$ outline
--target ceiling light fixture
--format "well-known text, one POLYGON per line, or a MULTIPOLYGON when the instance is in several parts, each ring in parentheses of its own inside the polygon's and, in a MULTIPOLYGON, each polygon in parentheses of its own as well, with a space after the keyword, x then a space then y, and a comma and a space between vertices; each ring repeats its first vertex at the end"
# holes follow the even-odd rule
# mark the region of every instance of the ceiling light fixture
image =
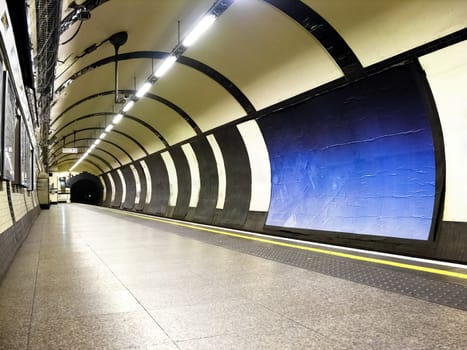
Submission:
POLYGON ((159 78, 163 76, 174 64, 176 62, 177 58, 175 55, 172 55, 168 56, 154 74, 155 77, 159 78))
POLYGON ((150 89, 152 85, 151 82, 147 81, 138 91, 136 94, 136 97, 139 98, 143 97, 150 89))
POLYGON ((122 111, 125 112, 127 112, 134 106, 135 102, 136 101, 130 100, 124 107, 122 111))
POLYGON ((112 121, 113 124, 118 124, 121 120, 123 117, 124 116, 120 113, 116 115, 115 116, 112 121))
MULTIPOLYGON (((93 143, 89 149, 83 156, 70 170, 72 170, 100 143, 102 138, 114 128, 122 119, 125 113, 131 109, 139 99, 143 97, 151 88, 156 81, 167 73, 176 62, 179 57, 183 55, 187 48, 194 44, 208 29, 215 21, 221 15, 234 3, 234 0, 224 1, 226 0, 216 0, 203 18, 198 22, 187 36, 180 43, 180 37, 177 44, 159 66, 154 73, 147 78, 145 82, 135 94, 127 102, 121 111, 113 117, 112 124, 108 125, 105 130, 97 140, 93 143)), ((117 70, 118 47, 122 45, 126 42, 127 36, 127 32, 119 32, 108 39, 115 47, 116 66, 115 67, 115 103, 123 103, 124 99, 118 99, 118 68, 117 70)), ((68 85, 73 81, 67 81, 68 85)))
POLYGON ((202 19, 189 34, 183 41, 182 44, 183 46, 188 47, 195 43, 204 32, 213 24, 217 17, 212 14, 211 14, 204 16, 202 19))

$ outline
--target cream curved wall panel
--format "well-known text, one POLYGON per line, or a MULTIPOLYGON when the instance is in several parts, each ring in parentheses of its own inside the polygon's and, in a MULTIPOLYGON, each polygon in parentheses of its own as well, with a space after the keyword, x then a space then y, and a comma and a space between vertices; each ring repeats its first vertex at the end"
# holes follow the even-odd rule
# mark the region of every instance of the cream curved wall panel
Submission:
MULTIPOLYGON (((141 51, 170 51, 177 39, 176 21, 172 20, 176 18, 182 22, 182 35, 192 27, 212 4, 213 0, 191 0, 163 1, 134 0, 130 1, 118 1, 108 2, 104 1, 92 11, 92 20, 98 24, 100 30, 96 31, 94 27, 83 25, 78 36, 68 45, 59 45, 59 58, 74 56, 93 43, 97 43, 114 33, 131 28, 129 40, 124 44, 124 52, 141 51), (119 21, 108 19, 115 19, 119 21)), ((96 50, 83 57, 70 68, 69 73, 81 69, 89 64, 105 57, 111 57, 115 54, 112 45, 103 45, 96 50)), ((62 34, 64 38, 69 38, 76 30, 78 24, 75 24, 62 34)), ((143 66, 146 70, 146 76, 150 73, 151 63, 146 61, 143 66)), ((57 72, 61 74, 69 65, 64 64, 57 67, 57 72)), ((80 0, 75 3, 82 4, 86 1, 80 0)))
POLYGON ((13 225, 13 223, 9 207, 6 186, 6 182, 3 182, 1 187, 0 188, 0 234, 4 232, 13 225))
POLYGON ((343 1, 337 0, 302 0, 328 21, 344 39, 360 60, 363 66, 367 66, 427 43, 454 32, 465 28, 467 15, 467 2, 463 0, 380 0, 376 1, 362 0, 343 1))
POLYGON ((216 209, 223 209, 224 207, 226 195, 226 172, 224 160, 222 152, 220 148, 214 135, 212 133, 206 137, 210 145, 214 155, 216 163, 218 176, 218 195, 216 205, 216 209))
POLYGON ((143 159, 142 161, 141 159, 140 164, 143 170, 143 172, 145 176, 146 182, 146 193, 145 204, 150 204, 152 196, 152 180, 151 178, 149 169, 146 162, 143 159))
POLYGON ((115 183, 113 177, 110 173, 107 173, 108 178, 111 186, 111 197, 110 204, 112 204, 114 202, 116 194, 116 190, 115 183))
MULTIPOLYGON (((107 153, 97 148, 96 148, 92 150, 91 154, 99 157, 106 161, 111 167, 113 169, 120 167, 120 164, 112 157, 107 153)), ((104 146, 104 142, 101 142, 98 147, 100 148, 104 146)), ((86 146, 85 149, 87 148, 86 146)))
POLYGON ((208 76, 190 67, 180 64, 176 64, 171 70, 154 85, 154 93, 171 101, 181 108, 192 118, 202 131, 206 131, 244 116, 246 113, 242 107, 226 89, 208 76))
POLYGON ((132 108, 132 113, 156 129, 166 140, 170 145, 175 144, 196 135, 196 134, 192 127, 176 112, 162 103, 148 98, 143 98, 132 108))
MULTIPOLYGON (((154 153, 164 148, 164 145, 161 141, 151 130, 132 120, 128 118, 123 118, 121 122, 115 127, 117 131, 118 130, 122 131, 136 139, 147 151, 150 154, 154 153)), ((132 109, 129 113, 131 115, 138 118, 140 116, 135 113, 135 110, 132 109)), ((112 131, 109 133, 112 134, 112 131)))
POLYGON ((219 71, 232 81, 250 100, 257 110, 264 108, 343 76, 342 71, 329 54, 315 38, 294 20, 273 6, 262 0, 237 0, 216 21, 211 29, 203 35, 203 39, 188 49, 185 54, 207 64, 219 71))
MULTIPOLYGON (((139 159, 145 157, 146 155, 142 149, 131 140, 124 136, 116 133, 112 132, 107 135, 105 139, 114 143, 125 149, 125 151, 131 155, 133 159, 139 159)), ((125 129, 121 129, 121 131, 125 132, 125 129)), ((129 135, 134 137, 136 135, 129 135)), ((115 128, 118 129, 118 127, 115 128)))
POLYGON ((242 137, 247 150, 250 164, 251 174, 251 192, 250 211, 258 211, 267 212, 269 208, 271 196, 271 169, 269 155, 264 138, 258 125, 255 119, 238 125, 236 125, 242 137))
POLYGON ((11 198, 13 206, 14 213, 16 221, 19 221, 26 213, 27 215, 27 208, 26 206, 24 194, 22 188, 20 191, 16 193, 12 191, 11 196, 11 198))
POLYGON ((191 194, 189 203, 189 207, 194 208, 198 206, 201 184, 200 175, 199 164, 191 144, 187 143, 187 144, 182 145, 182 149, 187 159, 190 171, 191 181, 191 194))
POLYGON ((168 151, 161 153, 162 158, 164 162, 168 173, 169 181, 169 186, 170 192, 168 205, 173 207, 176 205, 178 196, 178 181, 176 168, 173 159, 169 153, 168 151))
POLYGON ((126 197, 126 183, 122 172, 121 169, 118 169, 117 172, 119 176, 121 182, 122 188, 122 195, 121 204, 125 203, 126 197))
POLYGON ((107 195, 107 190, 103 176, 99 176, 100 181, 103 189, 102 201, 105 202, 107 195))
POLYGON ((435 101, 441 123, 444 139, 446 166, 446 180, 445 203, 443 218, 446 221, 456 221, 467 222, 467 188, 466 184, 467 174, 467 86, 467 40, 458 44, 450 46, 420 58, 420 62, 426 73, 435 101))
POLYGON ((135 197, 134 204, 136 205, 140 203, 141 191, 141 183, 140 178, 138 172, 136 168, 132 163, 130 166, 131 171, 135 180, 135 197))
MULTIPOLYGON (((60 93, 54 113, 59 113, 66 108, 87 97, 103 91, 114 91, 114 64, 111 62, 91 70, 82 75, 74 81, 65 89, 60 93)), ((119 86, 123 88, 134 88, 134 84, 135 70, 140 66, 148 67, 148 59, 133 59, 131 60, 123 60, 119 62, 118 71, 119 69, 119 86)), ((55 90, 69 79, 75 69, 79 69, 79 65, 75 65, 64 74, 56 79, 55 84, 55 90)), ((110 44, 109 47, 105 45, 99 50, 102 56, 98 59, 108 56, 114 56, 113 48, 110 44), (107 56, 105 53, 105 49, 110 49, 107 56)), ((112 111, 112 105, 110 102, 104 110, 112 111)), ((78 60, 79 64, 84 63, 84 60, 78 60)), ((67 121, 63 120, 56 124, 64 123, 67 121)), ((86 55, 85 59, 90 58, 86 55)), ((90 63, 94 63, 93 59, 90 63)))
MULTIPOLYGON (((86 100, 74 106, 72 105, 74 104, 66 105, 62 104, 60 100, 57 100, 56 104, 52 107, 51 112, 51 127, 54 128, 58 125, 62 124, 63 125, 70 121, 80 117, 94 113, 97 111, 110 111, 109 107, 111 107, 114 101, 114 95, 110 94, 86 100), (67 111, 62 115, 61 115, 66 109, 67 111), (57 119, 58 115, 61 118, 57 119), (73 106, 72 108, 69 107, 73 106)), ((107 117, 109 119, 111 118, 107 117)))

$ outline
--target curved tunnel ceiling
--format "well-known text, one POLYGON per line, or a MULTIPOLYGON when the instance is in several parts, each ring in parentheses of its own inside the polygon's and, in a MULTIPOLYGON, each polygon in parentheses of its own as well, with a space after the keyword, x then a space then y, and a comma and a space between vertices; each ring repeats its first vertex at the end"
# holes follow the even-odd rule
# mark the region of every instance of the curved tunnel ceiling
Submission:
POLYGON ((465 27, 465 14, 458 1, 386 0, 372 2, 357 0, 350 2, 319 0, 242 0, 230 1, 198 0, 148 1, 147 0, 83 1, 91 11, 91 18, 81 23, 73 21, 68 1, 64 2, 62 27, 59 51, 59 61, 56 68, 55 99, 51 112, 50 165, 67 171, 80 156, 61 156, 60 147, 76 145, 83 154, 123 105, 114 101, 114 47, 106 40, 114 33, 127 31, 129 40, 119 48, 119 96, 131 97, 178 43, 177 20, 181 25, 180 35, 182 39, 215 2, 228 7, 218 18, 212 28, 192 47, 187 48, 171 70, 154 84, 150 90, 96 148, 95 154, 75 169, 98 174, 121 166, 229 123, 233 123, 283 101, 334 81, 349 82, 367 74, 367 68, 377 63, 465 27), (427 22, 435 13, 438 20, 427 22), (351 11, 350 6, 359 7, 360 11, 351 11))

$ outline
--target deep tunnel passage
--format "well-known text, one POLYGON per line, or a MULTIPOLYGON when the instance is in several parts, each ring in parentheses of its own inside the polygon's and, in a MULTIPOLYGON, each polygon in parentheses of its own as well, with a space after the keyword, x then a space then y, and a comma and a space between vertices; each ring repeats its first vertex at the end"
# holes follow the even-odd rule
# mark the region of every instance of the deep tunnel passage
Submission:
POLYGON ((79 203, 90 204, 96 205, 102 203, 102 187, 98 180, 89 174, 80 174, 72 179, 70 189, 70 198, 71 202, 79 203))

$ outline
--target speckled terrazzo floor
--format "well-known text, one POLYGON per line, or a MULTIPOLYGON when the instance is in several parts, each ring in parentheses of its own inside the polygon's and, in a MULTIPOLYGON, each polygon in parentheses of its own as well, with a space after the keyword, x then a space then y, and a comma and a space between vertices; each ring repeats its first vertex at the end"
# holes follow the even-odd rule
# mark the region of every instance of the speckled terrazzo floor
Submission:
POLYGON ((168 225, 146 225, 84 206, 60 204, 42 212, 0 286, 0 349, 399 349, 467 349, 467 312, 419 300, 215 246, 172 233, 168 225))

